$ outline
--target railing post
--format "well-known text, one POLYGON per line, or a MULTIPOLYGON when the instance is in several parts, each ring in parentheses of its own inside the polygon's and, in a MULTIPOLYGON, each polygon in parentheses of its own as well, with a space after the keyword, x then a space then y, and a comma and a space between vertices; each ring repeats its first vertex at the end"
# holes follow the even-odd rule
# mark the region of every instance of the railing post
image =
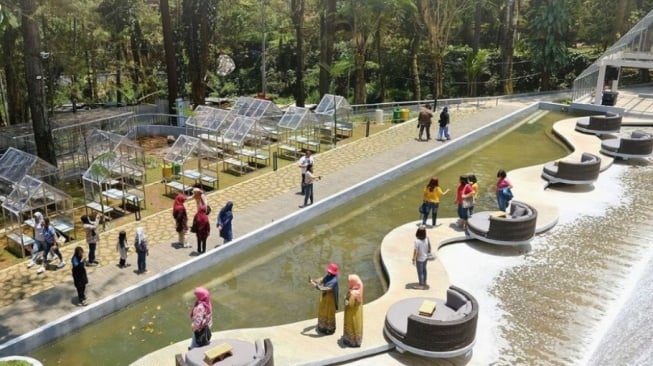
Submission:
POLYGON ((273 171, 277 171, 278 165, 278 152, 273 152, 272 159, 273 157, 273 171))

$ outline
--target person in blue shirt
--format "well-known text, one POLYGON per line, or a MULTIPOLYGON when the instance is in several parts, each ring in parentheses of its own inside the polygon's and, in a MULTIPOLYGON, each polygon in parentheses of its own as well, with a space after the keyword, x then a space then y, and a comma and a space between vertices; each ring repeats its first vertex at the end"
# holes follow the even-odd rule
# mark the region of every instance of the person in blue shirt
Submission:
POLYGON ((219 235, 224 239, 224 244, 225 244, 233 240, 233 231, 232 227, 233 213, 233 201, 228 201, 224 207, 220 211, 218 215, 217 222, 217 227, 219 231, 219 235))

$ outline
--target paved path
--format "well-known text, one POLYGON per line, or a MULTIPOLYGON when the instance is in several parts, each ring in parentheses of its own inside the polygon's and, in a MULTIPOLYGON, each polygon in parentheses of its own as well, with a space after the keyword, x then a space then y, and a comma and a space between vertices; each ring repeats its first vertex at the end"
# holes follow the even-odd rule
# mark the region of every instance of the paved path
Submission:
MULTIPOLYGON (((24 263, 1 271, 4 280, 0 286, 0 306, 2 310, 0 317, 0 342, 4 342, 46 324, 49 320, 58 318, 79 310, 75 304, 76 298, 69 267, 36 275, 36 268, 27 269, 24 263)), ((414 120, 393 127, 375 135, 339 147, 316 156, 316 173, 324 176, 323 183, 316 186, 316 200, 330 195, 443 144, 435 141, 415 142, 416 130, 414 120)), ((177 249, 172 245, 176 237, 171 212, 167 210, 121 227, 110 228, 102 234, 98 256, 102 262, 100 266, 88 268, 90 284, 87 293, 90 302, 106 297, 140 281, 145 277, 131 273, 135 265, 135 255, 127 259, 132 265, 131 269, 121 270, 115 265, 118 260, 115 246, 118 230, 126 230, 131 237, 137 227, 143 226, 148 235, 151 246, 148 262, 149 276, 187 260, 195 253, 190 249, 177 249)), ((249 232, 298 210, 302 197, 295 194, 299 187, 299 170, 291 165, 208 195, 210 203, 216 212, 227 200, 235 201, 235 212, 234 229, 236 236, 249 232)), ((467 133, 525 106, 529 101, 510 101, 472 109, 459 110, 452 108, 452 119, 451 132, 454 137, 467 133)), ((209 238, 208 248, 212 248, 222 240, 216 234, 209 238)), ((76 243, 65 247, 63 254, 68 260, 76 243)), ((193 203, 188 206, 191 214, 195 211, 193 203)))

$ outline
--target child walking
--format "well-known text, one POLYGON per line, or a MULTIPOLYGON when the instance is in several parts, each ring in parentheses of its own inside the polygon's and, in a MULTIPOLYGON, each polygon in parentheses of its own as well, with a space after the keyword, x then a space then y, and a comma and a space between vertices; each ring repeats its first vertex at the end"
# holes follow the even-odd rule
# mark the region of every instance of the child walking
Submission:
POLYGON ((129 249, 127 240, 127 236, 126 232, 123 230, 119 232, 119 234, 118 241, 116 247, 117 251, 118 251, 120 256, 120 260, 118 266, 119 268, 123 268, 127 267, 126 261, 127 257, 127 253, 129 249))

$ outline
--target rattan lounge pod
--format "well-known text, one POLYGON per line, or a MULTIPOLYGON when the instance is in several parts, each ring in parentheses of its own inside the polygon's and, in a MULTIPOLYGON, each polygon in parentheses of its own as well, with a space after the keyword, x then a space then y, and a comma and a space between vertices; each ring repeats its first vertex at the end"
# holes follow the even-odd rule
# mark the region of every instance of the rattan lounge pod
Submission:
POLYGON ((475 343, 478 315, 478 302, 470 293, 452 285, 447 291, 446 303, 443 299, 418 297, 405 299, 392 305, 386 315, 384 333, 400 352, 405 351, 422 356, 434 358, 450 358, 464 355, 471 351, 475 343), (425 300, 436 302, 436 310, 430 317, 419 315, 418 310, 425 300))
POLYGON ((497 245, 521 245, 528 244, 533 238, 536 232, 537 210, 533 207, 525 203, 513 200, 510 204, 510 209, 509 213, 484 211, 476 213, 468 220, 468 232, 471 237, 484 242, 497 245))
POLYGON ((621 127, 622 117, 623 116, 609 112, 604 115, 597 115, 586 117, 582 117, 577 120, 575 127, 576 130, 581 132, 599 135, 619 132, 621 127))
POLYGON ((647 157, 653 152, 653 135, 649 133, 641 131, 633 131, 629 137, 615 138, 605 139, 601 144, 601 153, 614 157, 625 159, 647 157))
POLYGON ((598 179, 601 166, 601 158, 593 154, 587 153, 582 153, 580 161, 570 161, 562 160, 545 164, 543 168, 542 177, 550 183, 581 184, 591 184, 598 179))

